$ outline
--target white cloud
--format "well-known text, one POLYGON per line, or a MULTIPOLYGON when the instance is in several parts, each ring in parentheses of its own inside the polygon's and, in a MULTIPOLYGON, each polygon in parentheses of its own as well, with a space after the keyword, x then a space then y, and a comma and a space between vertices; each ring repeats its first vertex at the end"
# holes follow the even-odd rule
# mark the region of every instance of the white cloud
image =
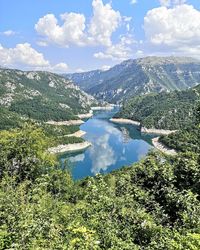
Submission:
POLYGON ((93 0, 92 4, 93 8, 93 16, 88 24, 86 24, 86 19, 83 14, 71 13, 65 13, 59 16, 62 22, 62 25, 59 25, 59 20, 52 14, 48 14, 41 18, 39 20, 35 26, 35 30, 43 37, 46 38, 46 42, 58 45, 63 47, 67 47, 72 44, 80 46, 93 45, 98 45, 111 46, 111 37, 113 33, 119 26, 122 19, 120 13, 117 11, 113 10, 110 4, 103 4, 102 0, 93 0), (86 26, 88 27, 86 30, 86 26))
POLYGON ((123 36, 120 38, 120 42, 116 44, 114 44, 107 48, 106 49, 105 51, 98 52, 94 54, 94 57, 100 59, 108 59, 120 61, 126 60, 132 56, 132 52, 131 45, 135 42, 131 36, 127 35, 128 36, 123 36))
POLYGON ((130 3, 131 4, 133 5, 137 3, 137 0, 131 0, 130 3))
POLYGON ((67 64, 63 63, 59 63, 55 65, 51 65, 49 61, 45 59, 42 53, 40 53, 33 48, 31 46, 28 42, 23 44, 18 44, 13 48, 7 48, 3 47, 0 43, 0 65, 4 67, 16 68, 20 68, 26 70, 45 70, 59 73, 61 72, 65 72, 69 69, 68 68, 67 64))
POLYGON ((169 51, 177 53, 183 53, 187 55, 192 55, 196 53, 200 54, 200 12, 192 6, 184 4, 185 5, 178 5, 172 8, 162 7, 153 9, 148 12, 144 19, 144 28, 147 40, 146 42, 153 46, 158 48, 163 51, 169 51))
POLYGON ((12 30, 7 30, 5 31, 0 33, 6 36, 12 36, 16 34, 16 32, 12 30))
POLYGON ((40 53, 33 49, 29 43, 26 43, 22 44, 17 44, 15 48, 4 48, 1 44, 0 47, 0 65, 5 66, 12 67, 18 65, 26 66, 30 66, 34 67, 37 66, 41 67, 45 67, 49 65, 49 63, 48 61, 44 59, 43 54, 40 53))
POLYGON ((69 68, 67 64, 62 62, 60 63, 59 63, 53 66, 49 67, 49 71, 52 71, 58 73, 66 73, 67 72, 69 68))
POLYGON ((123 21, 126 22, 130 22, 132 19, 132 17, 128 16, 123 16, 123 21))
POLYGON ((38 43, 36 44, 42 47, 47 47, 48 45, 48 43, 44 41, 39 41, 35 42, 38 43))
POLYGON ((144 56, 144 52, 141 50, 137 50, 136 53, 136 57, 143 57, 144 56))
POLYGON ((164 6, 168 7, 177 5, 181 5, 185 3, 187 0, 159 0, 161 5, 164 6))
POLYGON ((35 26, 36 31, 41 35, 46 37, 50 43, 54 43, 60 46, 68 46, 69 44, 73 44, 82 45, 84 40, 85 19, 84 15, 73 13, 66 13, 60 16, 62 21, 64 22, 62 26, 58 26, 58 21, 54 15, 53 14, 49 14, 39 19, 38 23, 35 26))
POLYGON ((102 71, 106 71, 110 69, 112 67, 108 65, 103 65, 101 68, 102 71))
POLYGON ((117 29, 122 18, 119 12, 112 9, 111 5, 109 4, 104 5, 102 1, 103 0, 93 0, 92 7, 93 5, 93 16, 90 23, 89 28, 89 33, 94 40, 97 44, 101 44, 106 46, 110 46, 112 44, 111 39, 113 32, 117 29))
POLYGON ((81 69, 83 68, 79 68, 74 71, 77 73, 82 73, 86 71, 87 70, 81 69))

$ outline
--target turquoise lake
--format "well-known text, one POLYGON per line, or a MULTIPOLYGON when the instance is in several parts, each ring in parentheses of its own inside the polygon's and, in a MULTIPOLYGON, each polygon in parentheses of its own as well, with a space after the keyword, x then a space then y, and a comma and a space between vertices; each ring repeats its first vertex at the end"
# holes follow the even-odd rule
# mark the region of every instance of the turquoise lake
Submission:
POLYGON ((80 128, 82 130, 86 132, 84 139, 92 143, 91 147, 82 152, 70 154, 65 154, 60 156, 60 160, 64 166, 64 161, 67 161, 71 172, 74 179, 76 180, 84 178, 88 176, 93 176, 99 173, 104 174, 120 168, 124 166, 127 166, 138 161, 144 157, 152 147, 151 141, 152 137, 149 135, 144 135, 140 133, 137 126, 129 125, 120 125, 110 122, 109 119, 115 114, 117 110, 110 111, 103 111, 95 113, 93 117, 85 122, 80 128))

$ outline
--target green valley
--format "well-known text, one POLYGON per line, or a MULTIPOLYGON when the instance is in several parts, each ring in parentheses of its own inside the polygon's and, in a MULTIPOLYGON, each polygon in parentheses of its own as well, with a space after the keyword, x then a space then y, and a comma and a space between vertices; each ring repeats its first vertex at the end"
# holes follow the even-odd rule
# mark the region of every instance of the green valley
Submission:
MULTIPOLYGON (((152 152, 144 159, 131 167, 127 167, 104 176, 98 174, 95 178, 89 177, 74 183, 67 171, 59 168, 54 156, 47 153, 48 140, 41 129, 31 126, 24 126, 24 128, 0 133, 0 165, 1 169, 0 182, 0 207, 1 215, 0 238, 0 249, 71 249, 96 250, 100 249, 141 250, 177 250, 181 249, 188 250, 197 250, 200 246, 200 203, 199 196, 200 184, 199 153, 195 153, 191 147, 187 147, 187 152, 181 153, 174 157, 169 157, 157 152, 152 152)), ((198 147, 199 147, 199 140, 195 139, 198 147)), ((199 130, 199 123, 195 127, 199 130)))
MULTIPOLYGON (((147 128, 168 129, 177 129, 176 133, 160 137, 159 142, 168 147, 176 150, 178 154, 171 156, 153 149, 144 157, 140 157, 137 162, 106 174, 97 174, 93 177, 89 176, 75 181, 70 170, 71 164, 68 157, 61 163, 55 154, 49 153, 49 148, 67 144, 82 143, 84 139, 72 135, 79 130, 79 126, 53 125, 45 122, 50 120, 59 121, 78 119, 78 114, 87 113, 92 105, 97 105, 97 101, 83 92, 72 83, 59 76, 44 72, 25 72, 9 70, 3 70, 1 81, 1 102, 0 115, 1 119, 0 146, 0 249, 10 249, 23 250, 30 249, 102 250, 198 250, 200 246, 200 153, 200 118, 199 99, 200 85, 186 90, 158 93, 151 93, 133 97, 124 101, 120 111, 114 116, 138 121, 147 128)), ((97 165, 105 169, 105 162, 116 164, 114 152, 108 143, 110 139, 122 136, 118 143, 122 143, 123 147, 131 140, 128 129, 124 126, 119 129, 114 125, 109 127, 109 120, 103 116, 100 121, 96 117, 88 123, 89 129, 92 122, 101 128, 94 133, 94 140, 97 144, 97 149, 91 149, 88 154, 94 154, 97 165), (102 124, 106 124, 105 130, 107 134, 100 134, 102 124)), ((87 155, 83 153, 71 157, 75 160, 84 161, 87 155)), ((132 142, 142 140, 138 130, 132 142)))
POLYGON ((0 250, 200 250, 200 7, 199 0, 81 0, 69 1, 63 0, 55 1, 0 0, 0 250))

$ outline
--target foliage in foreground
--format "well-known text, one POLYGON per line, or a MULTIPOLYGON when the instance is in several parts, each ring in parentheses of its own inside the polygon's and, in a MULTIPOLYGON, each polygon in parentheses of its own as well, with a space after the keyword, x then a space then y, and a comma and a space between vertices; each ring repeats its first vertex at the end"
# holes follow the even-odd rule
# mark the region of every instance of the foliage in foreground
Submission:
POLYGON ((19 114, 12 112, 5 108, 1 107, 0 108, 0 130, 7 130, 12 128, 19 127, 20 123, 24 122, 23 121, 22 117, 19 114))
POLYGON ((45 153, 48 145, 48 141, 42 130, 34 127, 26 126, 21 130, 16 130, 9 132, 1 132, 0 139, 0 249, 13 249, 28 250, 61 249, 72 250, 78 249, 87 250, 109 249, 116 250, 138 250, 142 249, 149 250, 200 250, 200 155, 191 152, 183 153, 174 158, 168 158, 161 154, 153 152, 141 162, 131 167, 122 169, 105 176, 98 175, 94 178, 88 178, 79 182, 73 182, 69 173, 59 168, 55 161, 54 157, 45 153))

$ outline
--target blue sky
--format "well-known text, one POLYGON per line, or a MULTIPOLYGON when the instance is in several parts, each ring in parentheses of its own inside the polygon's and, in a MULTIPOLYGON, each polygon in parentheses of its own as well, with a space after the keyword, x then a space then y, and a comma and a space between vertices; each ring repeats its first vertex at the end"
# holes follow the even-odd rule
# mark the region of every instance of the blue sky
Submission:
POLYGON ((17 68, 27 70, 47 70, 57 72, 76 72, 99 68, 104 70, 115 64, 127 59, 132 58, 142 57, 150 55, 171 55, 200 57, 200 0, 194 0, 114 0, 110 1, 106 0, 75 0, 71 1, 67 0, 47 0, 43 1, 39 0, 1 0, 0 5, 0 65, 6 67, 17 68))

